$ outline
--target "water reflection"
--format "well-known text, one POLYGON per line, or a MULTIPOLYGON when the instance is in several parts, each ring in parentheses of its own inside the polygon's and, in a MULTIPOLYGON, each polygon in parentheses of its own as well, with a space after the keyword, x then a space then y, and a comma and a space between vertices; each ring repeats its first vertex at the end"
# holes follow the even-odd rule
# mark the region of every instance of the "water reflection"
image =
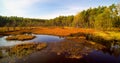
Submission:
POLYGON ((116 57, 120 57, 120 43, 118 42, 112 42, 110 43, 111 47, 107 47, 107 49, 102 51, 109 53, 110 55, 114 55, 116 57))
POLYGON ((16 40, 12 41, 7 41, 6 38, 8 36, 3 36, 5 37, 0 37, 0 47, 5 46, 13 46, 14 45, 24 43, 20 41, 14 41, 16 40))
POLYGON ((120 63, 120 56, 117 57, 108 53, 109 52, 98 51, 94 50, 94 51, 90 53, 86 56, 84 57, 84 61, 85 60, 91 63, 120 63))
POLYGON ((59 42, 65 39, 62 37, 49 35, 34 35, 37 37, 35 39, 29 40, 27 41, 32 42, 59 42))
MULTIPOLYGON (((23 43, 28 42, 59 42, 65 39, 62 37, 49 35, 38 35, 32 34, 30 35, 35 35, 37 37, 31 40, 19 41, 15 40, 7 41, 6 38, 8 36, 0 37, 0 47, 5 46, 13 46, 14 45, 23 43)), ((10 34, 10 36, 11 36, 11 35, 10 34)))
POLYGON ((116 57, 120 56, 120 42, 119 42, 115 40, 112 42, 96 42, 101 44, 107 47, 105 48, 107 49, 100 50, 103 51, 105 53, 112 55, 114 55, 116 57))

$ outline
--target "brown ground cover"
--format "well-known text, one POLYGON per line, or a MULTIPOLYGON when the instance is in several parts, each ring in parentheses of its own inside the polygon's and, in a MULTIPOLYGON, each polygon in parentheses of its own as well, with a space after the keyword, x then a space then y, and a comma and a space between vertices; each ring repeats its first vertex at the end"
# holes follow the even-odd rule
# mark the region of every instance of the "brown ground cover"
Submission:
POLYGON ((78 28, 74 28, 68 27, 66 28, 54 27, 49 28, 45 27, 38 27, 40 28, 36 28, 30 31, 36 34, 48 34, 53 35, 64 36, 68 36, 68 35, 80 32, 83 33, 94 33, 96 31, 92 29, 88 29, 78 28))
POLYGON ((48 46, 47 45, 46 43, 25 43, 23 44, 16 45, 11 48, 10 49, 9 54, 12 55, 23 57, 22 56, 28 55, 35 51, 38 51, 48 46))

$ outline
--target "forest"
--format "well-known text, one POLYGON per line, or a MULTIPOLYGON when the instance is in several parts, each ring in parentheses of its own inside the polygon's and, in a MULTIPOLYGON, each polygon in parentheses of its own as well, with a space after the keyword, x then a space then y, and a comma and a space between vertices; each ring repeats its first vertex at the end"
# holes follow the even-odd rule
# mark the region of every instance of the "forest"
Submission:
POLYGON ((87 28, 92 28, 102 30, 109 30, 115 28, 119 28, 120 26, 120 4, 115 5, 115 4, 110 5, 112 6, 101 6, 94 8, 90 8, 86 10, 84 10, 78 13, 74 16, 73 15, 69 16, 60 16, 53 19, 42 19, 26 18, 14 16, 8 17, 4 16, 0 16, 0 27, 29 27, 33 26, 31 27, 44 26, 53 26, 68 27, 72 27, 87 28))

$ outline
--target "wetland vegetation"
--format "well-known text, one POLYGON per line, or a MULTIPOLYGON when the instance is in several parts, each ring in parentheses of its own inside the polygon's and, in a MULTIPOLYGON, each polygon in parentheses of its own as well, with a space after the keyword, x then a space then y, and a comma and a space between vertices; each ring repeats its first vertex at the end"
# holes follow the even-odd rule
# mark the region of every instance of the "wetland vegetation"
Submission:
POLYGON ((5 39, 8 40, 20 40, 21 41, 26 40, 30 40, 35 38, 35 36, 29 35, 12 35, 14 36, 9 36, 5 39))
POLYGON ((9 55, 13 55, 21 57, 27 55, 31 54, 33 52, 38 51, 48 46, 47 45, 46 43, 26 43, 22 44, 16 45, 11 48, 10 47, 9 55))

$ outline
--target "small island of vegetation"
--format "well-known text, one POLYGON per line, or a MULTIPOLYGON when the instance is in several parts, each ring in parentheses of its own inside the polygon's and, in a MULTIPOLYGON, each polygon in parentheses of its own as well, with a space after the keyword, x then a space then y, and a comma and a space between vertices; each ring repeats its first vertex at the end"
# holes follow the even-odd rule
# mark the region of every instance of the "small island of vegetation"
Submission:
POLYGON ((22 44, 16 45, 9 49, 11 50, 7 51, 9 52, 9 55, 14 55, 15 56, 22 57, 30 54, 36 51, 39 51, 48 46, 47 45, 46 43, 26 43, 22 44))
POLYGON ((29 35, 11 35, 13 36, 9 36, 5 39, 8 40, 20 40, 21 41, 26 40, 30 40, 34 38, 35 38, 35 36, 29 35))

